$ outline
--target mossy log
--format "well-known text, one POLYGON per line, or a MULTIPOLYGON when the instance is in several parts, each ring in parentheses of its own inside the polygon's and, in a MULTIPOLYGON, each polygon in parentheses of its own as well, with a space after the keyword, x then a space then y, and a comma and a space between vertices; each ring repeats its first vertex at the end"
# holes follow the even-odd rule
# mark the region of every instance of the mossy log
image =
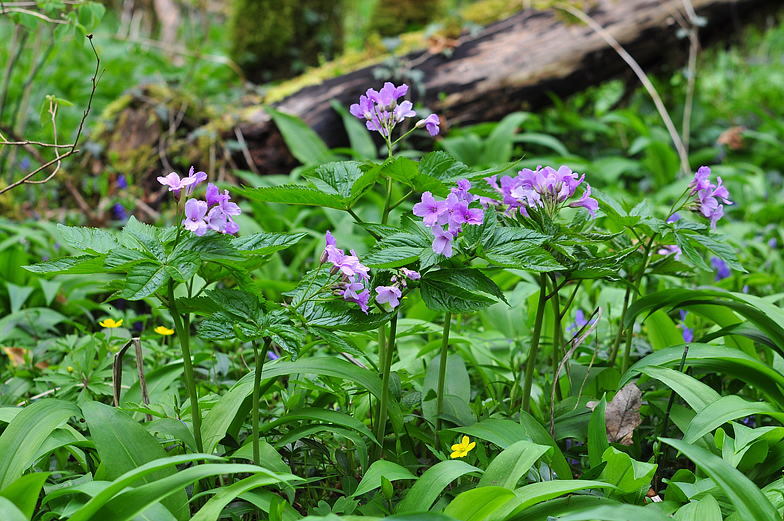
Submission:
MULTIPOLYGON (((537 109, 551 102, 548 92, 564 97, 622 74, 629 74, 629 67, 598 33, 561 10, 534 11, 529 9, 487 27, 477 34, 462 36, 450 56, 420 50, 400 58, 405 67, 422 71, 425 96, 415 99, 439 114, 451 125, 496 120, 513 111, 537 109)), ((614 37, 646 71, 664 63, 685 63, 690 39, 678 37, 680 26, 676 19, 687 20, 683 0, 595 0, 587 13, 614 37)), ((303 89, 275 104, 276 109, 301 117, 330 147, 345 146, 348 141, 339 116, 330 106, 329 100, 335 99, 345 106, 355 102, 368 87, 378 88, 383 84, 374 74, 374 67, 367 67, 303 89)), ((780 0, 690 0, 694 10, 706 23, 698 32, 702 44, 728 39, 750 18, 766 9, 780 6, 780 0)), ((285 171, 296 161, 276 150, 282 142, 264 107, 260 106, 253 110, 244 110, 244 120, 239 126, 256 167, 262 172, 277 173, 285 171)), ((245 161, 242 156, 237 156, 240 167, 245 161)))

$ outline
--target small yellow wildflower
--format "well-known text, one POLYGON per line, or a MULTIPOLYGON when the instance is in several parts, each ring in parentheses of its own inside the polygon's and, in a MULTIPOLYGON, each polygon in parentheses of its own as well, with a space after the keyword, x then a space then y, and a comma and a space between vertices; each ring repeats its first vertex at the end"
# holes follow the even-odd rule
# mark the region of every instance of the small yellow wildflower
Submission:
POLYGON ((452 445, 451 447, 452 451, 451 458, 460 458, 464 457, 476 446, 476 442, 468 442, 470 441, 468 436, 463 436, 461 443, 452 445))
POLYGON ((110 318, 108 318, 103 321, 99 322, 99 326, 100 325, 105 328, 116 328, 122 326, 123 320, 123 319, 116 321, 110 318))
POLYGON ((161 335, 168 336, 173 334, 174 330, 173 329, 169 329, 164 326, 158 326, 153 330, 157 333, 161 335))

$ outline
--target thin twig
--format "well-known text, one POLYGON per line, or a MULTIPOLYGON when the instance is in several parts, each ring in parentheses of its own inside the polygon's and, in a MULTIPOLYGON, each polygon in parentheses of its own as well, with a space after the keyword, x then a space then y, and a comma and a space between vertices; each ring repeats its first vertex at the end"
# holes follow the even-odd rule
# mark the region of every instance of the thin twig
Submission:
POLYGON ((614 49, 633 71, 651 96, 677 150, 680 158, 682 171, 688 175, 690 168, 687 154, 682 140, 660 96, 646 74, 634 59, 611 34, 592 18, 581 10, 563 2, 558 2, 554 7, 572 14, 588 25, 614 49))
POLYGON ((261 175, 255 164, 241 130, 239 126, 234 128, 235 135, 237 138, 239 144, 240 144, 243 155, 249 167, 254 174, 261 175))
MULTIPOLYGON (((76 147, 81 136, 86 119, 91 109, 91 106, 97 86, 105 69, 99 73, 100 67, 100 59, 94 46, 92 41, 93 35, 88 33, 87 37, 89 41, 96 58, 96 68, 93 76, 91 79, 92 87, 87 107, 80 122, 76 136, 70 150, 62 155, 56 154, 56 158, 41 166, 17 181, 1 189, 0 194, 4 193, 22 184, 40 184, 42 181, 29 181, 33 176, 56 163, 59 165, 62 160, 80 151, 76 147)), ((50 175, 44 182, 50 180, 54 175, 50 175)))

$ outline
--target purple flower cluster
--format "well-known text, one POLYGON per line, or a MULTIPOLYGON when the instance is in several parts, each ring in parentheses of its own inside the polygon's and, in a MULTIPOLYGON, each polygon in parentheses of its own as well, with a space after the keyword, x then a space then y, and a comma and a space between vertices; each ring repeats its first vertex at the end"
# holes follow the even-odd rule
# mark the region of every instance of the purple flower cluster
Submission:
MULTIPOLYGON (((539 166, 536 170, 524 169, 518 172, 517 176, 513 178, 508 176, 502 178, 499 186, 495 175, 485 179, 503 198, 502 203, 508 206, 506 213, 511 216, 518 210, 522 215, 528 216, 527 209, 543 208, 551 217, 555 215, 560 207, 568 199, 573 196, 578 186, 584 182, 585 174, 578 179, 578 175, 566 166, 562 166, 557 170, 551 167, 543 167, 539 166)), ((591 193, 590 185, 586 183, 584 192, 581 198, 568 204, 571 207, 585 207, 594 219, 599 202, 590 197, 591 193)), ((483 198, 483 203, 491 202, 483 198)))
POLYGON ((712 256, 710 260, 712 267, 716 270, 715 283, 731 276, 731 269, 723 260, 716 256, 712 256))
POLYGON ((709 177, 711 173, 711 168, 704 166, 699 168, 694 178, 689 185, 691 189, 690 196, 695 196, 691 209, 702 214, 702 215, 710 220, 711 228, 715 230, 717 221, 723 216, 723 206, 719 201, 729 205, 733 204, 729 199, 729 193, 726 187, 722 186, 722 181, 721 177, 717 177, 718 183, 715 185, 711 183, 709 177))
POLYGON ((433 251, 450 258, 453 254, 452 241, 461 233, 463 224, 476 225, 482 224, 484 216, 482 208, 469 208, 469 204, 474 200, 474 196, 469 192, 471 185, 467 179, 457 181, 457 186, 452 188, 445 201, 436 201, 430 191, 424 192, 420 203, 415 204, 413 208, 414 215, 422 217, 424 225, 430 228, 435 238, 432 244, 433 251), (446 225, 447 229, 442 228, 446 225))
MULTIPOLYGON (((367 128, 372 131, 377 131, 386 137, 390 136, 393 128, 406 119, 416 115, 411 102, 407 100, 398 102, 408 91, 408 85, 403 84, 399 87, 390 82, 386 82, 381 90, 368 89, 365 95, 361 95, 359 103, 350 105, 350 113, 361 120, 365 120, 367 128)), ((438 116, 432 114, 425 119, 417 123, 417 128, 426 127, 431 136, 439 134, 439 126, 440 122, 438 116)))
POLYGON ((674 260, 678 261, 683 253, 680 247, 676 245, 665 245, 660 248, 657 253, 664 256, 671 255, 675 255, 674 260))
POLYGON ((401 268, 398 275, 392 276, 391 281, 393 284, 389 286, 379 286, 375 288, 377 294, 376 298, 376 302, 384 307, 388 312, 395 308, 399 305, 399 300, 402 295, 401 287, 407 287, 406 278, 413 280, 419 280, 421 277, 418 272, 405 268, 401 268))
POLYGON ((688 314, 688 312, 681 309, 680 314, 682 324, 677 327, 681 327, 683 331, 682 334, 684 343, 690 343, 694 341, 693 330, 687 327, 685 323, 686 317, 688 314))
MULTIPOLYGON (((239 229, 239 225, 231 218, 241 214, 241 209, 237 204, 232 202, 227 189, 222 195, 217 186, 209 182, 206 192, 206 201, 195 199, 188 199, 185 204, 185 217, 182 222, 183 227, 198 236, 203 236, 208 229, 227 234, 235 234, 239 229)), ((206 173, 202 172, 193 173, 195 168, 191 167, 189 176, 181 179, 174 171, 165 177, 158 177, 158 181, 163 185, 169 186, 169 191, 175 192, 175 198, 179 201, 181 189, 185 191, 186 198, 191 196, 196 186, 201 182, 207 179, 206 173)))
POLYGON ((351 255, 345 255, 344 251, 336 247, 336 240, 328 230, 326 236, 326 246, 321 262, 329 262, 333 265, 331 271, 332 275, 341 273, 340 281, 333 288, 333 293, 346 301, 358 304, 364 313, 368 314, 370 293, 364 284, 369 281, 369 268, 361 264, 358 257, 352 248, 351 255))

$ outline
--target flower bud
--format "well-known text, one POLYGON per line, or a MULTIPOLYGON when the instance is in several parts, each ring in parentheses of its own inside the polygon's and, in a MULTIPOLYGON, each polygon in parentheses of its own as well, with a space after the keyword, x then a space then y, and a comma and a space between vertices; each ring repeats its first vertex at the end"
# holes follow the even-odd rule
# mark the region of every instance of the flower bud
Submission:
POLYGON ((68 373, 72 373, 74 372, 74 368, 72 366, 68 366, 67 369, 68 373))

